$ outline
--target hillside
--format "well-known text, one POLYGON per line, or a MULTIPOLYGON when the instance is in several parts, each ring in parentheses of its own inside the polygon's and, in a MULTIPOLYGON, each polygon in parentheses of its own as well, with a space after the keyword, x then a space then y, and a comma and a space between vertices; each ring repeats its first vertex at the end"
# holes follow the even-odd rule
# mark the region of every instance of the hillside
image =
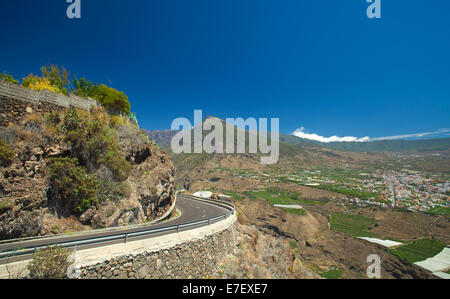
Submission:
POLYGON ((24 88, 5 84, 6 88, 23 92, 28 98, 6 92, 0 88, 0 104, 2 108, 2 119, 8 119, 7 126, 0 126, 0 240, 58 234, 86 230, 144 223, 158 218, 170 207, 174 200, 174 167, 167 154, 159 150, 148 136, 140 130, 135 121, 126 114, 112 111, 107 112, 101 103, 89 110, 71 107, 67 108, 58 105, 73 98, 46 91, 31 92, 24 88), (35 95, 40 97, 38 102, 32 101, 35 95), (59 100, 50 102, 46 99, 52 97, 59 100))
MULTIPOLYGON (((231 197, 237 209, 239 224, 252 229, 246 231, 248 243, 243 241, 235 255, 227 257, 221 266, 222 271, 216 274, 220 278, 253 277, 273 277, 273 275, 259 271, 260 257, 272 251, 268 241, 280 244, 284 241, 288 243, 293 256, 294 266, 288 270, 296 272, 296 265, 303 269, 303 277, 348 278, 366 278, 367 259, 368 254, 376 253, 383 257, 382 270, 383 278, 433 278, 430 273, 390 253, 381 247, 354 237, 369 235, 384 239, 401 240, 406 243, 421 238, 435 238, 448 243, 448 218, 421 212, 411 212, 405 208, 392 209, 389 200, 392 177, 402 191, 401 196, 406 199, 405 189, 410 190, 413 196, 422 196, 428 188, 431 197, 440 196, 445 201, 444 194, 436 195, 437 185, 447 183, 450 158, 448 151, 400 152, 339 150, 312 143, 293 136, 281 135, 279 163, 271 165, 260 164, 260 154, 172 154, 171 158, 177 170, 176 174, 178 187, 194 192, 200 190, 209 190, 216 194, 225 194, 231 197), (278 205, 300 205, 301 209, 280 208, 278 205)), ((160 131, 148 133, 160 146, 167 148, 176 131, 160 131)), ((276 253, 282 257, 284 250, 276 253)), ((270 270, 278 269, 271 265, 270 270)), ((245 131, 246 137, 251 133, 245 131)), ((421 201, 419 207, 426 202, 421 201)))
POLYGON ((418 152, 437 151, 441 151, 450 149, 450 138, 440 138, 421 140, 384 140, 365 142, 338 142, 324 143, 301 138, 290 135, 285 135, 280 137, 280 140, 287 143, 295 145, 302 144, 309 144, 322 147, 346 151, 363 152, 379 152, 383 151, 396 152, 418 152))

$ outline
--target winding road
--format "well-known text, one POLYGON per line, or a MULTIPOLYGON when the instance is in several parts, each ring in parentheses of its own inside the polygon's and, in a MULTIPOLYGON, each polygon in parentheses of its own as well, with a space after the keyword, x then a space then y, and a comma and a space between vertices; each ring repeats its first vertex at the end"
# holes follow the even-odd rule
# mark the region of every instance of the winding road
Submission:
POLYGON ((76 248, 77 250, 97 247, 150 238, 176 232, 183 231, 210 224, 226 218, 235 210, 231 204, 202 199, 187 195, 177 194, 176 206, 182 215, 172 220, 150 225, 142 225, 91 231, 67 235, 17 240, 9 240, 0 242, 0 264, 10 263, 16 261, 31 259, 33 250, 42 247, 58 244, 65 247, 76 248))

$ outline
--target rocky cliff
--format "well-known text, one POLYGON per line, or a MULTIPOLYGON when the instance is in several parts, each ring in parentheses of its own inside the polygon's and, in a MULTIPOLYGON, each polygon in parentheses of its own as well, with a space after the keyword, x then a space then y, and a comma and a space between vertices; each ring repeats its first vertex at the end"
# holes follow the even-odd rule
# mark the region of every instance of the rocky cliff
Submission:
POLYGON ((0 164, 0 240, 25 237, 40 236, 92 229, 145 223, 159 217, 170 207, 174 200, 174 167, 166 153, 158 149, 150 139, 124 116, 111 116, 95 107, 95 112, 78 111, 76 127, 70 128, 74 123, 72 119, 68 118, 68 110, 48 114, 29 111, 18 121, 6 127, 0 127, 0 151, 13 153, 9 159, 3 158, 0 164), (77 163, 75 170, 59 177, 50 164, 57 160, 77 163), (76 209, 72 209, 68 201, 77 194, 76 209), (57 179, 65 183, 55 186, 57 179), (82 194, 89 194, 89 200, 83 198, 82 194), (72 183, 73 189, 63 189, 72 183), (82 186, 88 179, 91 184, 82 186))

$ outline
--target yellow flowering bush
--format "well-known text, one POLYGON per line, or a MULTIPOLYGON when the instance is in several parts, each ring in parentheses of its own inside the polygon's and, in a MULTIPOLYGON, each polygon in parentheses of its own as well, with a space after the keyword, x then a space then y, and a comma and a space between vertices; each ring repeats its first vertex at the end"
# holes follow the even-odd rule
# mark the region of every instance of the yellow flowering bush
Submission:
POLYGON ((29 76, 23 79, 23 81, 22 86, 35 90, 39 91, 42 90, 48 90, 57 93, 63 94, 63 92, 57 87, 53 86, 48 78, 43 78, 30 74, 29 76))

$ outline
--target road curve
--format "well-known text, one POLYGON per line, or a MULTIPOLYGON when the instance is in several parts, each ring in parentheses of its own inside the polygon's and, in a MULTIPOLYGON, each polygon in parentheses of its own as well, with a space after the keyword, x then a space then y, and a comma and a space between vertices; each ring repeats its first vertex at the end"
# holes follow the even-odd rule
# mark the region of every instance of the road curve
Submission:
MULTIPOLYGON (((177 208, 181 214, 179 217, 173 220, 149 225, 142 225, 131 227, 125 227, 79 233, 72 235, 65 235, 50 237, 37 238, 26 240, 8 240, 0 243, 0 252, 7 252, 21 249, 42 247, 59 244, 82 241, 87 241, 107 237, 115 238, 114 236, 167 228, 175 226, 180 226, 189 225, 195 222, 203 220, 204 223, 194 224, 188 228, 177 228, 182 231, 209 224, 206 220, 217 217, 229 215, 231 208, 199 199, 195 199, 191 196, 186 196, 179 194, 177 196, 177 208)), ((116 240, 105 241, 84 245, 77 246, 76 249, 86 249, 121 243, 123 243, 125 239, 114 239, 116 240)), ((137 236, 129 239, 131 241, 150 238, 172 233, 178 229, 174 228, 173 230, 153 233, 150 235, 137 236)), ((31 258, 31 254, 23 254, 25 255, 5 258, 0 258, 0 264, 9 263, 13 261, 25 260, 31 258)))

